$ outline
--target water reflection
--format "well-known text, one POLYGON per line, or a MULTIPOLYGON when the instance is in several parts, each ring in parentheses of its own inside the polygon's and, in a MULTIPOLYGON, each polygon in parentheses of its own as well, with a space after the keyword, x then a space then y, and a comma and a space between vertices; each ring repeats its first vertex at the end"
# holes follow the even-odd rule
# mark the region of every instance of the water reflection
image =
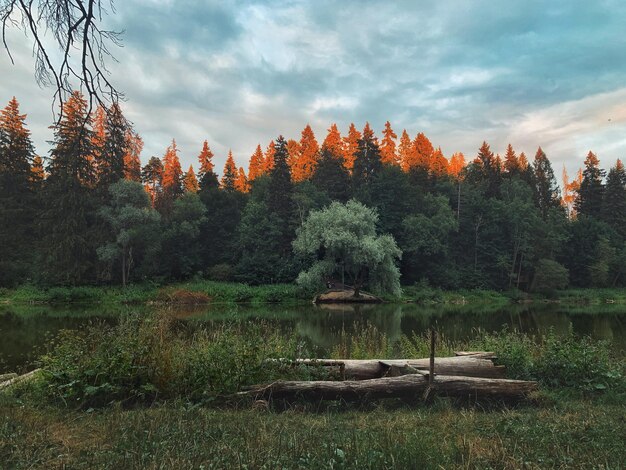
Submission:
MULTIPOLYGON (((319 351, 329 351, 340 342, 342 335, 350 335, 368 325, 373 325, 393 343, 403 334, 425 334, 433 324, 444 337, 454 341, 461 341, 473 338, 481 331, 496 332, 506 328, 525 332, 534 336, 544 334, 550 330, 562 336, 572 331, 577 335, 589 335, 594 339, 611 341, 616 351, 626 352, 626 306, 587 306, 567 307, 556 304, 536 305, 511 305, 499 310, 483 306, 426 307, 412 304, 390 305, 324 306, 224 305, 168 307, 167 311, 181 322, 207 327, 228 321, 266 321, 285 333, 294 331, 319 351)), ((0 371, 17 370, 43 352, 44 345, 62 329, 80 329, 93 322, 115 323, 122 314, 139 310, 149 314, 160 308, 152 306, 123 306, 105 307, 101 305, 40 306, 0 306, 0 371)))

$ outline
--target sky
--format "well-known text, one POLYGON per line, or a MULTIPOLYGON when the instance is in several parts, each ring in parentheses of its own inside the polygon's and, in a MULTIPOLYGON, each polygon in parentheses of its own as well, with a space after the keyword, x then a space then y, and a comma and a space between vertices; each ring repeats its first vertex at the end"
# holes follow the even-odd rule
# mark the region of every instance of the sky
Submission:
MULTIPOLYGON (((564 164, 572 176, 591 149, 606 169, 626 156, 626 3, 622 0, 568 1, 384 1, 366 0, 256 1, 124 0, 116 3, 104 22, 113 29, 124 30, 123 47, 112 50, 117 61, 109 63, 111 81, 127 96, 122 109, 144 140, 143 164, 153 155, 161 157, 174 137, 177 142, 183 168, 196 164, 204 139, 208 140, 219 173, 231 148, 238 165, 245 167, 258 142, 264 150, 270 140, 281 134, 298 140, 305 125, 309 122, 321 144, 331 123, 336 123, 344 136, 351 121, 361 128, 368 120, 379 136, 387 119, 399 136, 403 128, 413 137, 421 131, 448 156, 461 150, 471 160, 484 139, 502 156, 508 143, 532 158, 539 145, 548 155, 558 176, 564 164)), ((47 155, 52 132, 49 128, 54 119, 51 103, 54 90, 37 86, 34 76, 31 39, 17 31, 10 31, 8 37, 15 64, 0 50, 0 105, 4 106, 14 94, 19 100, 39 154, 47 155)))

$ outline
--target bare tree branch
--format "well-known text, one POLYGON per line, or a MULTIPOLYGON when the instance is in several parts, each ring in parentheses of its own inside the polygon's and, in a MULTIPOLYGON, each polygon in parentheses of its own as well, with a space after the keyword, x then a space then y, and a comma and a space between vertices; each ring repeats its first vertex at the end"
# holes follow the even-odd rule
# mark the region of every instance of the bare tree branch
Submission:
POLYGON ((53 109, 58 106, 62 109, 62 104, 72 91, 75 85, 83 90, 88 97, 90 112, 94 104, 108 108, 110 104, 117 103, 123 96, 108 79, 109 72, 106 66, 107 61, 115 60, 110 51, 108 43, 120 48, 122 32, 107 30, 100 27, 103 17, 109 13, 102 3, 109 5, 111 13, 115 11, 112 0, 0 0, 0 20, 2 24, 2 41, 10 59, 14 64, 7 38, 7 31, 12 28, 21 30, 33 39, 33 54, 35 58, 35 77, 40 86, 53 86, 55 90, 53 97, 53 109), (60 63, 56 64, 44 41, 47 35, 51 36, 61 54, 60 63))

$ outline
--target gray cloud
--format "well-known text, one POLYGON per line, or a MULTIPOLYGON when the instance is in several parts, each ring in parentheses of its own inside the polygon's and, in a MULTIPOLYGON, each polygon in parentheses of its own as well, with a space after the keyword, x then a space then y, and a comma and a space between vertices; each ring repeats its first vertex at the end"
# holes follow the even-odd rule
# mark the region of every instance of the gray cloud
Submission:
MULTIPOLYGON (((590 147, 597 152, 606 167, 625 154, 626 119, 615 105, 625 100, 623 78, 626 74, 626 37, 622 32, 626 19, 626 3, 619 1, 507 2, 505 6, 485 1, 451 1, 441 2, 329 1, 143 1, 118 3, 117 13, 107 19, 114 28, 126 30, 123 48, 115 52, 120 63, 111 65, 113 81, 127 94, 126 112, 146 142, 143 159, 162 154, 173 137, 178 141, 184 168, 195 161, 203 140, 208 138, 220 169, 231 147, 239 164, 245 166, 257 143, 264 145, 279 134, 297 138, 307 122, 312 125, 320 142, 333 121, 345 132, 351 121, 361 127, 367 119, 379 132, 388 118, 398 134, 405 128, 413 135, 422 130, 448 154, 461 150, 471 159, 483 139, 501 153, 508 142, 530 155, 541 144, 556 167, 566 164, 573 173, 590 147)), ((5 103, 14 93, 20 100, 40 152, 47 151, 50 91, 36 89, 27 43, 20 35, 12 35, 21 59, 11 67, 5 57, 0 58, 3 78, 0 87, 0 97, 5 103)))

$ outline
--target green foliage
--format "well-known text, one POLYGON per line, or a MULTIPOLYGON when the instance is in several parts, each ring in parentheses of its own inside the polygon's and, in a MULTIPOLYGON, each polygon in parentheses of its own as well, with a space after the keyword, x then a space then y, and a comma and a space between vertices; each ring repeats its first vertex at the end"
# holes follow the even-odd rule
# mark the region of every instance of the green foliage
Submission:
POLYGON ((568 270, 559 263, 554 260, 540 259, 535 269, 535 273, 532 286, 532 291, 549 293, 555 290, 565 289, 568 285, 569 281, 569 275, 568 270))
POLYGON ((366 282, 374 292, 389 293, 396 296, 400 296, 399 271, 395 263, 402 254, 391 235, 376 235, 376 224, 378 217, 375 211, 352 199, 346 205, 334 201, 328 208, 318 211, 313 211, 297 232, 297 237, 293 244, 295 253, 302 256, 314 255, 318 258, 309 269, 300 273, 297 283, 312 290, 321 285, 327 276, 336 275, 344 271, 355 287, 355 295, 366 282))
POLYGON ((143 317, 135 314, 125 318, 114 328, 96 324, 82 332, 62 331, 49 352, 41 358, 41 366, 45 372, 45 393, 51 400, 58 400, 70 406, 100 406, 123 400, 126 404, 178 397, 193 401, 209 401, 219 396, 236 392, 243 387, 281 376, 302 376, 307 370, 285 368, 280 361, 267 363, 267 359, 294 358, 298 346, 293 339, 285 338, 273 329, 261 324, 225 325, 217 329, 199 329, 195 331, 186 331, 166 312, 155 317, 143 317))

